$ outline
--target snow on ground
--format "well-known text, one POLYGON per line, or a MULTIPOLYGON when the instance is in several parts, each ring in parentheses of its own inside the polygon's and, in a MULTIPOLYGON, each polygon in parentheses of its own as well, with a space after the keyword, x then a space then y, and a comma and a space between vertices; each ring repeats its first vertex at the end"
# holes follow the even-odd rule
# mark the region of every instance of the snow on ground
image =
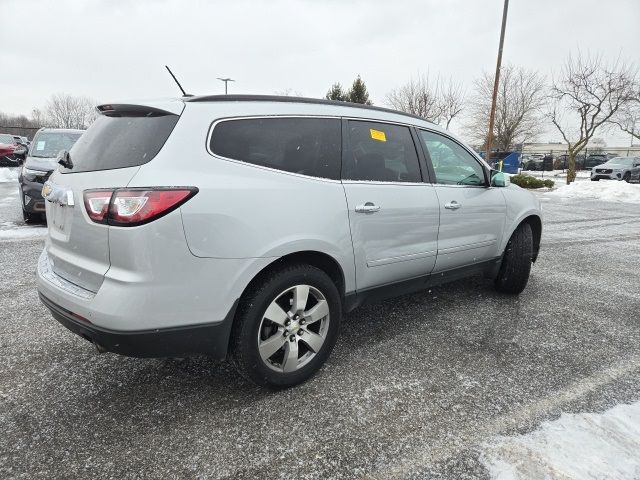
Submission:
MULTIPOLYGON (((548 178, 552 179, 557 178, 566 178, 567 174, 567 170, 540 171, 528 171, 524 170, 520 172, 520 173, 536 177, 537 178, 548 178)), ((591 172, 586 170, 576 171, 576 178, 590 178, 591 172)))
POLYGON ((18 180, 19 173, 19 169, 17 168, 0 168, 0 182, 13 182, 18 180))
POLYGON ((0 241, 5 240, 10 240, 34 238, 40 238, 45 236, 47 232, 47 226, 34 226, 20 225, 13 222, 2 222, 0 225, 0 241))
POLYGON ((481 460, 494 480, 531 479, 536 478, 543 479, 560 478, 568 480, 573 479, 640 479, 640 402, 629 405, 619 405, 601 414, 564 414, 556 421, 544 422, 539 429, 528 434, 514 437, 499 437, 483 445, 482 449, 481 460))
POLYGON ((615 202, 636 203, 640 205, 640 184, 630 184, 623 181, 607 180, 602 180, 598 182, 575 182, 569 185, 563 185, 556 189, 545 194, 550 197, 561 198, 596 199, 604 201, 615 202))

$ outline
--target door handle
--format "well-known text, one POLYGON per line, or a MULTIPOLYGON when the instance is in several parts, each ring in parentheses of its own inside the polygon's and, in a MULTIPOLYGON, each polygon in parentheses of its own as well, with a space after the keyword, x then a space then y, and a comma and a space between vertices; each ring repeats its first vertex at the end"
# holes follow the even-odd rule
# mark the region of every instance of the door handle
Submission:
POLYGON ((446 209, 455 210, 459 209, 462 205, 456 201, 454 200, 450 202, 445 204, 444 206, 446 209))
POLYGON ((380 206, 378 206, 371 202, 367 202, 363 205, 359 205, 355 207, 355 211, 358 213, 374 213, 380 210, 380 206))

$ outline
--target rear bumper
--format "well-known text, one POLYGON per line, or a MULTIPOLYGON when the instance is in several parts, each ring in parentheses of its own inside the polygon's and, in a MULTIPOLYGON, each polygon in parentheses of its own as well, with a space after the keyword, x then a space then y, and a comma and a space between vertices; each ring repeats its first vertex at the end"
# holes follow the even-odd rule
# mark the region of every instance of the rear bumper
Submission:
POLYGON ((138 357, 159 357, 176 356, 188 354, 206 354, 222 359, 226 357, 232 323, 238 301, 236 301, 224 320, 218 323, 186 326, 148 330, 128 331, 118 331, 97 326, 56 304, 39 292, 39 297, 45 306, 49 309, 56 320, 72 332, 95 344, 99 351, 107 351, 127 356, 138 357))

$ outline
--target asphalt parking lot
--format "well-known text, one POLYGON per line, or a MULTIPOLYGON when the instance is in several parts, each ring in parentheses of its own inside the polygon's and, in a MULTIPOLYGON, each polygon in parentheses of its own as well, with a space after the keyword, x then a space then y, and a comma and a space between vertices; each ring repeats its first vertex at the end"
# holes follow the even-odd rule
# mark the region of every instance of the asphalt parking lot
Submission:
POLYGON ((34 277, 37 258, 43 246, 42 228, 21 227, 15 183, 0 183, 0 478, 13 478, 481 478, 489 476, 481 460, 483 445, 497 436, 524 433, 565 412, 594 412, 640 399, 640 209, 637 205, 542 198, 545 217, 542 251, 526 290, 519 298, 499 295, 485 279, 472 279, 358 309, 345 318, 340 339, 329 362, 315 378, 300 387, 280 392, 262 391, 239 378, 231 366, 202 357, 183 359, 134 359, 99 353, 87 342, 59 326, 38 301, 34 277))

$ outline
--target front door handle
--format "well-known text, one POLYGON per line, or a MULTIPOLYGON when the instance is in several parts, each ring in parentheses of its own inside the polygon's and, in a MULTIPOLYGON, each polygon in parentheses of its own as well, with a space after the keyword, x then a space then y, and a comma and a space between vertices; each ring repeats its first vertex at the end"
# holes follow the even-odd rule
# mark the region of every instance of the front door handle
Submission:
POLYGON ((454 200, 450 202, 445 204, 444 206, 446 209, 455 210, 459 209, 462 205, 456 201, 454 200))
POLYGON ((380 206, 378 206, 371 202, 367 202, 363 205, 359 205, 355 207, 355 211, 358 213, 368 213, 368 214, 377 212, 380 210, 380 206))

